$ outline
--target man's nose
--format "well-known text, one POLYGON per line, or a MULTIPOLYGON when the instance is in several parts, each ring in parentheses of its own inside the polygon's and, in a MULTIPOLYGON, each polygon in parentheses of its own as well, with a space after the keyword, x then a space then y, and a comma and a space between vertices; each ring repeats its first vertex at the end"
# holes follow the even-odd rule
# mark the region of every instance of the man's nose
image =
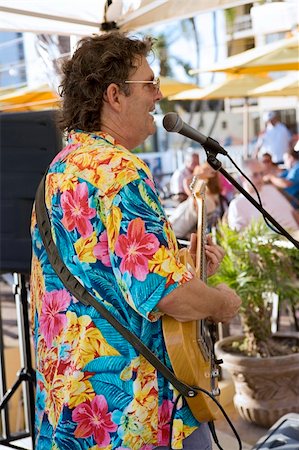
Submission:
POLYGON ((160 88, 159 88, 156 94, 156 98, 155 101, 159 101, 163 99, 164 97, 162 93, 160 88))

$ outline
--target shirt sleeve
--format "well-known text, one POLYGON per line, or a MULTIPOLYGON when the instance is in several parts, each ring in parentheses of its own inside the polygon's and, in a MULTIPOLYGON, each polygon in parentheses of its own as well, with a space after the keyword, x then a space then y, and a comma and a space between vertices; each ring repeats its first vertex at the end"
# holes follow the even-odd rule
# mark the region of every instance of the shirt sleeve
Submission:
POLYGON ((284 178, 296 184, 298 184, 299 182, 299 164, 298 167, 294 167, 287 171, 285 171, 284 177, 282 173, 282 175, 284 178))

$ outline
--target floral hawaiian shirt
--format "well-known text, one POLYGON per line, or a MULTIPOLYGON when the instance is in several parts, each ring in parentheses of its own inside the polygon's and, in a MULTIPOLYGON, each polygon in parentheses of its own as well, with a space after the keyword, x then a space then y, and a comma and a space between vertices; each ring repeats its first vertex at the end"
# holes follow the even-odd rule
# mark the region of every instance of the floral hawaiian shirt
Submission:
MULTIPOLYGON (((126 327, 134 333, 171 369, 163 338, 161 315, 157 307, 160 300, 181 284, 191 279, 192 275, 178 259, 177 241, 160 202, 150 170, 143 161, 120 145, 109 135, 102 133, 86 133, 78 131, 70 134, 68 144, 51 163, 46 182, 46 202, 52 227, 53 236, 65 264, 82 285, 126 327)), ((35 212, 33 211, 31 228, 33 247, 31 285, 32 320, 36 362, 36 450, 43 450, 149 449, 168 445, 172 410, 178 393, 96 310, 73 297, 63 285, 51 267, 36 224, 35 212)), ((186 405, 179 401, 173 423, 172 446, 177 449, 182 448, 182 440, 193 432, 199 425, 186 405)))

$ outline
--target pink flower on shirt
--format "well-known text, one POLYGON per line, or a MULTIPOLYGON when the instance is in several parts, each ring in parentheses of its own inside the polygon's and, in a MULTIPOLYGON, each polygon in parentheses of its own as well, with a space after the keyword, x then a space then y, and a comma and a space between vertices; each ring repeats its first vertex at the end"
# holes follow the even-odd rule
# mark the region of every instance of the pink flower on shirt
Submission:
POLYGON ((92 226, 89 219, 93 218, 96 214, 96 210, 94 208, 90 208, 88 204, 88 191, 86 183, 82 183, 77 185, 74 191, 65 191, 61 196, 61 205, 64 213, 63 217, 62 222, 68 231, 72 231, 75 227, 83 238, 88 237, 92 232, 92 226))
POLYGON ((101 235, 99 239, 99 242, 95 245, 94 250, 94 256, 102 262, 105 266, 110 267, 111 267, 110 254, 109 256, 108 240, 107 231, 105 230, 101 235))
POLYGON ((111 419, 111 413, 108 412, 108 407, 106 399, 103 395, 96 395, 91 401, 89 400, 77 406, 72 413, 72 420, 78 423, 74 433, 76 438, 84 438, 93 436, 96 442, 99 447, 105 447, 109 445, 110 441, 110 437, 109 432, 116 432, 117 426, 111 419))
POLYGON ((123 234, 119 236, 115 246, 115 253, 122 258, 120 269, 123 274, 126 270, 127 271, 140 281, 144 281, 149 271, 148 266, 148 261, 159 248, 159 242, 155 235, 151 233, 145 233, 145 226, 144 221, 140 218, 136 218, 129 223, 127 235, 123 234))
POLYGON ((164 400, 158 411, 158 441, 160 446, 167 446, 169 442, 170 424, 171 414, 173 407, 173 406, 172 402, 168 400, 164 400))
POLYGON ((77 149, 80 145, 81 144, 69 144, 69 145, 65 147, 62 151, 57 154, 57 155, 53 160, 51 164, 52 165, 58 161, 60 161, 64 159, 69 153, 77 149))
POLYGON ((66 310, 69 305, 71 300, 70 296, 68 292, 64 290, 54 290, 56 291, 46 292, 43 301, 41 314, 40 321, 40 330, 44 336, 47 347, 51 346, 55 336, 58 336, 61 331, 66 324, 67 319, 65 314, 61 313, 66 310))

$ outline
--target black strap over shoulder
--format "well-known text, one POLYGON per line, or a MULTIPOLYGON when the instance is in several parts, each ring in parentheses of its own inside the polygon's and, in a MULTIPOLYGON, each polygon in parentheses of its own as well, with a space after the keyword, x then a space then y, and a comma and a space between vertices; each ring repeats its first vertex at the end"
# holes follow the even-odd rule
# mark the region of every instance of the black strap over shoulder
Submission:
POLYGON ((76 299, 80 301, 85 305, 91 305, 140 353, 177 389, 179 393, 185 397, 194 397, 198 394, 193 388, 180 381, 175 377, 174 373, 165 366, 148 347, 144 345, 138 337, 123 326, 102 304, 93 297, 71 273, 61 259, 57 248, 52 237, 51 226, 45 202, 45 186, 46 174, 41 181, 36 194, 35 203, 36 215, 38 227, 51 265, 59 278, 63 284, 76 299))

